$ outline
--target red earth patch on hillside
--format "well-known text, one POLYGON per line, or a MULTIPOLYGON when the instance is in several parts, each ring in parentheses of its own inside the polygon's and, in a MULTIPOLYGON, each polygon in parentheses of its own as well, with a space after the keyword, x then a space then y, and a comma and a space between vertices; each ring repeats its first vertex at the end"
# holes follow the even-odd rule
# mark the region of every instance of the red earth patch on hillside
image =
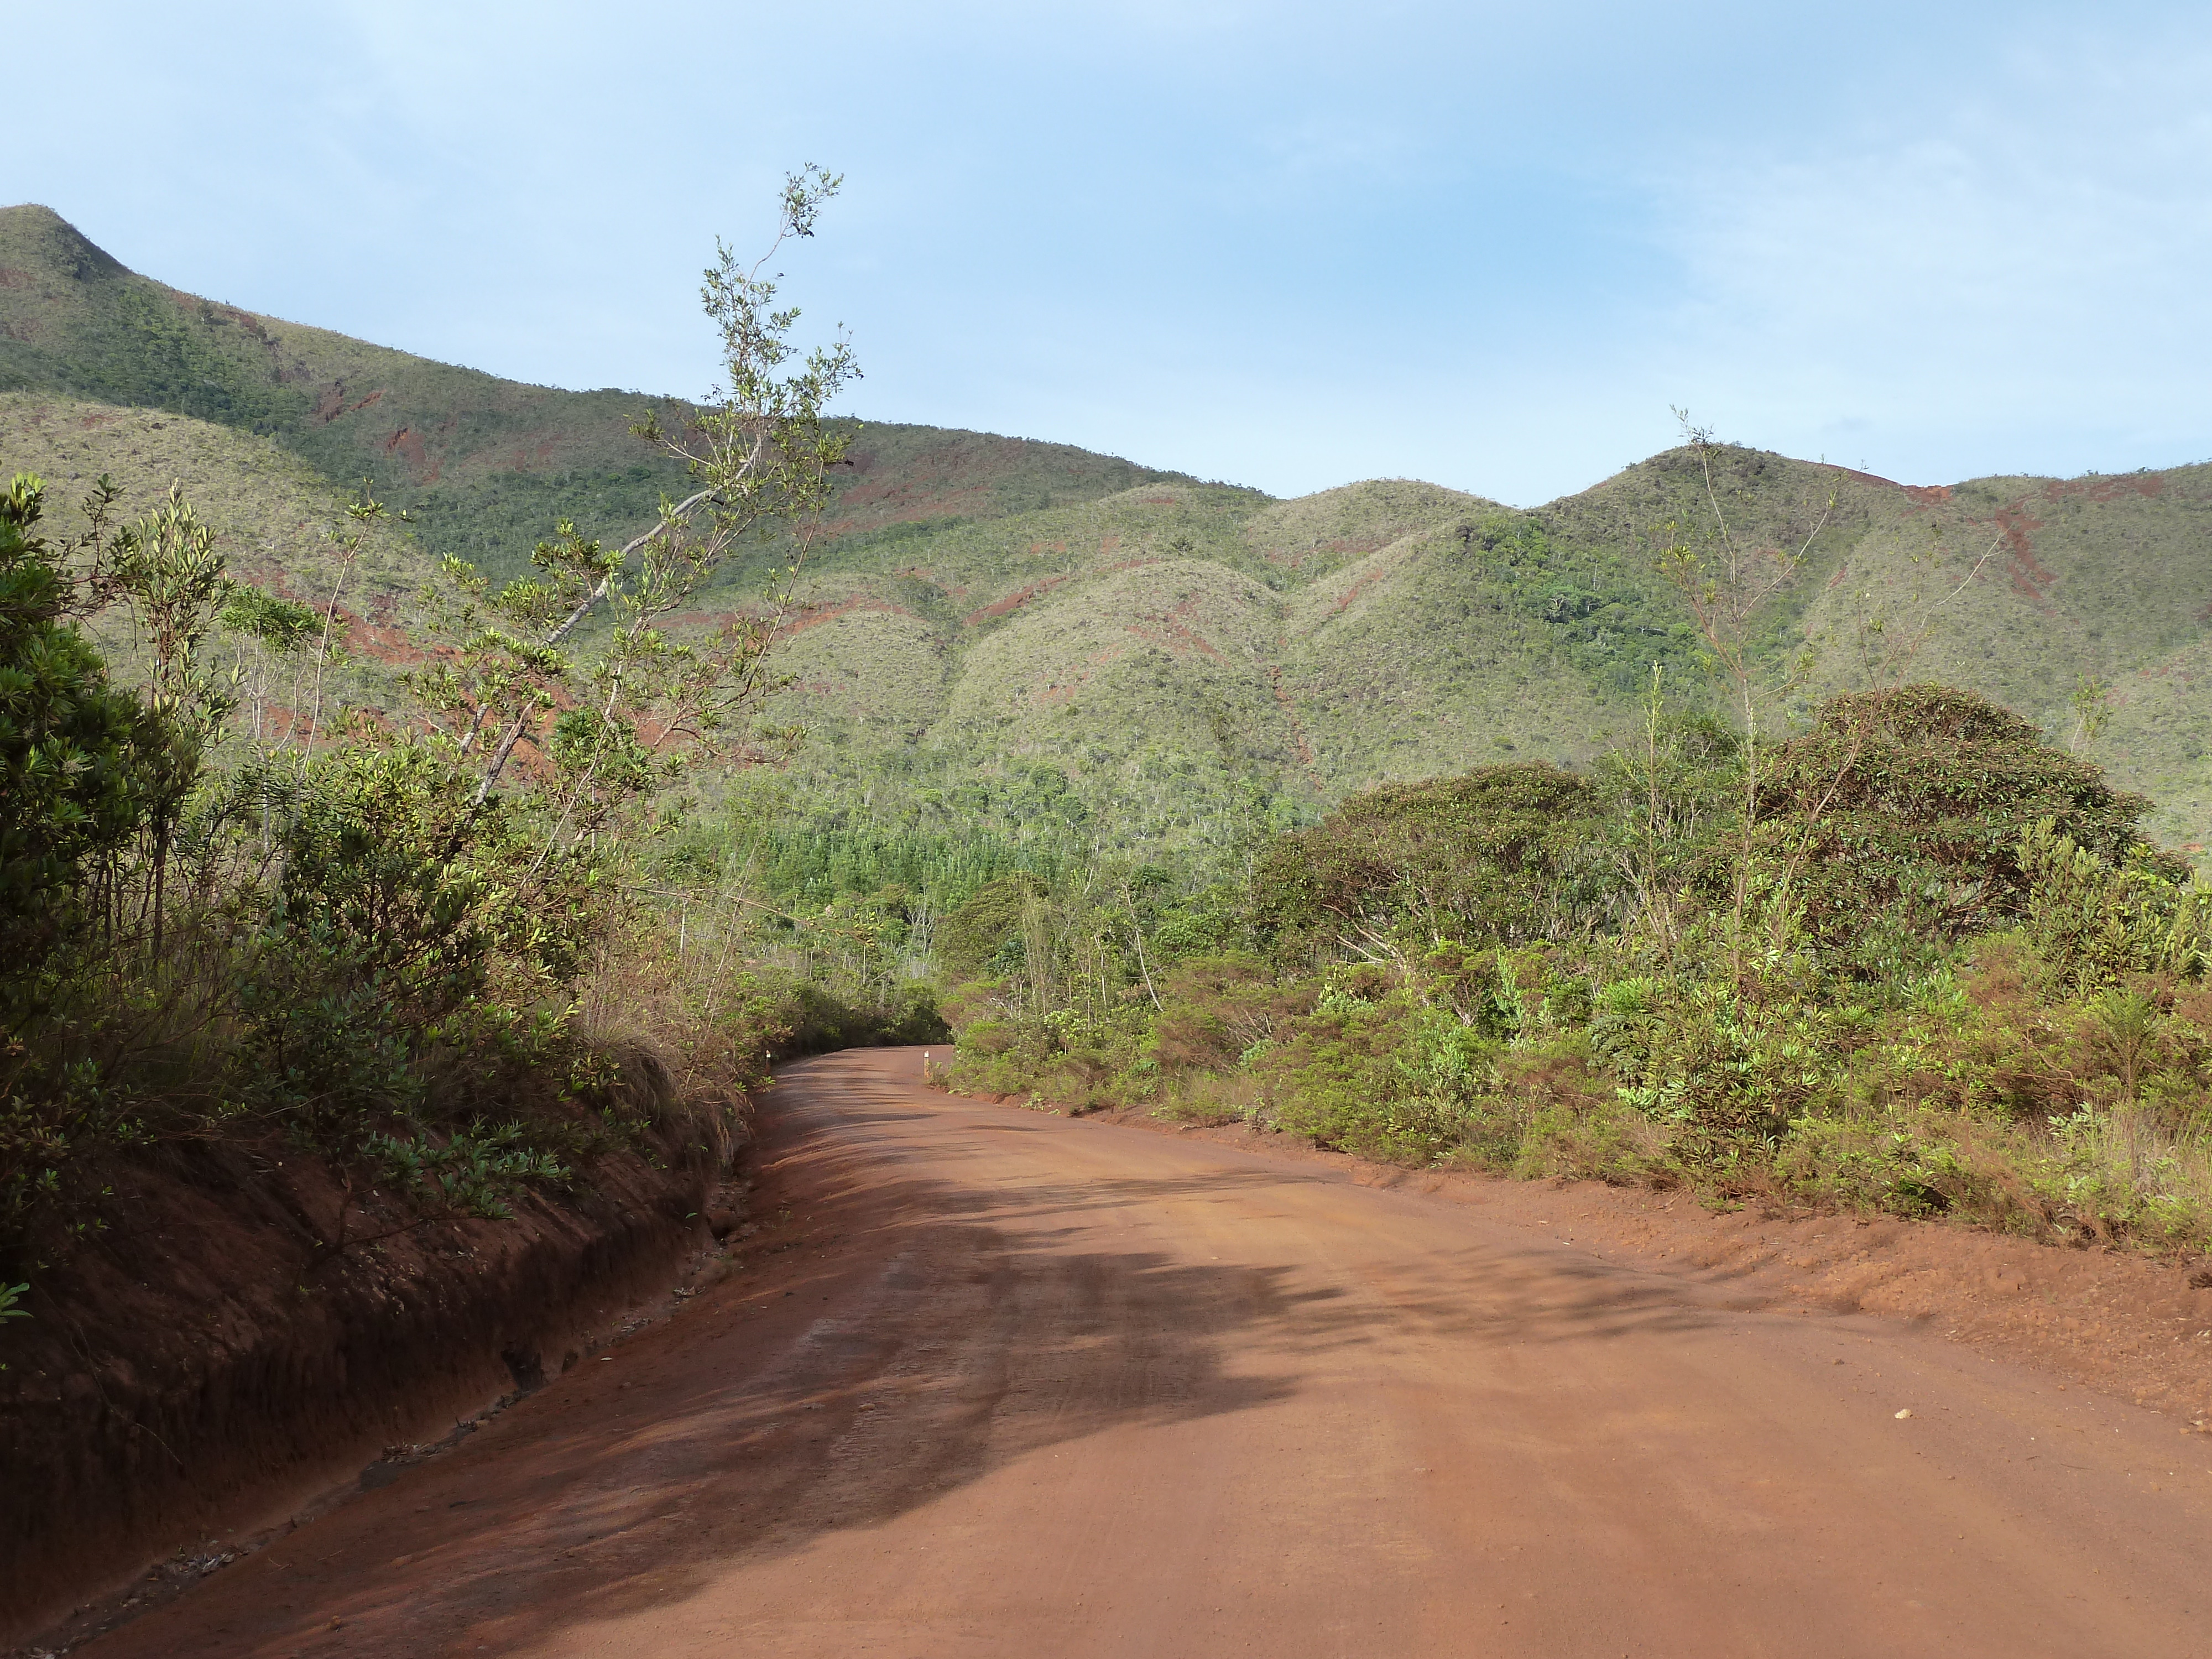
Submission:
POLYGON ((351 399, 344 381, 341 380, 324 387, 318 397, 315 411, 320 423, 329 424, 340 416, 371 407, 381 400, 385 392, 380 388, 356 399, 351 399))
POLYGON ((853 614, 872 612, 913 617, 917 614, 908 609, 870 594, 857 594, 831 604, 805 605, 787 616, 779 634, 787 638, 853 614))
POLYGON ((1902 489, 1911 493, 1913 487, 1905 486, 1893 480, 1858 470, 1838 466, 1832 469, 1843 476, 1856 482, 1884 489, 1902 489))
POLYGON ((979 608, 962 619, 964 626, 980 625, 983 622, 1008 615, 1031 599, 1071 580, 1070 576, 1064 574, 1042 579, 1018 589, 1001 599, 979 608))
POLYGON ((2046 499, 2055 501, 2072 497, 2098 502, 2109 501, 2130 493, 2147 498, 2162 494, 2167 483, 2162 473, 2144 473, 2051 482, 2044 486, 2040 493, 2046 499))
POLYGON ((1271 664, 1268 670, 1272 692, 1277 703, 1285 712, 1289 720, 1293 741, 1301 765, 1310 770, 1314 768, 1316 757, 1296 708, 1295 701, 1284 686, 1282 668, 1279 664, 1271 664))
POLYGON ((393 666, 414 668, 436 657, 453 657, 459 654, 451 647, 430 650, 417 645, 407 629, 395 622, 388 611, 374 622, 340 611, 337 614, 337 623, 344 631, 348 648, 356 653, 393 666))
MULTIPOLYGON (((388 733, 398 726, 385 711, 369 705, 325 706, 318 721, 313 705, 303 708, 280 701, 264 702, 261 713, 263 740, 280 744, 299 740, 304 748, 319 749, 343 737, 349 728, 364 725, 388 733)), ((428 730, 425 722, 409 722, 418 730, 428 730)))
POLYGON ((1224 659, 1224 653, 1184 620, 1196 617, 1196 601, 1185 597, 1165 613, 1149 613, 1140 622, 1126 625, 1126 631, 1169 651, 1170 654, 1178 657, 1194 652, 1218 659, 1224 659), (1146 623, 1158 623, 1158 632, 1143 625, 1146 623))
POLYGON ((434 461, 428 457, 423 437, 412 428, 403 426, 386 441, 385 449, 387 453, 398 453, 406 460, 416 481, 425 484, 437 483, 442 472, 442 460, 434 461))
POLYGON ((1339 599, 1332 608, 1332 615, 1341 615, 1364 590, 1380 580, 1385 573, 1379 571, 1371 571, 1357 579, 1339 599))
POLYGON ((2022 505, 2000 508, 1994 516, 2006 549, 2005 563, 2014 591, 2027 598, 2046 617, 2057 614, 2048 602, 2049 592, 2059 580, 2057 574, 2041 566, 2033 552, 2033 532, 2043 527, 2044 521, 2030 517, 2022 505))
MULTIPOLYGON (((1034 597, 1085 574, 1111 574, 1141 568, 1161 562, 1161 556, 1143 554, 1108 564, 1091 573, 1073 572, 1039 580, 963 617, 962 625, 973 625, 1011 613, 1034 597)), ((1121 538, 1109 535, 1102 544, 1101 554, 1117 550, 1121 538)), ((964 586, 945 590, 955 595, 966 592, 964 586)))
POLYGON ((1157 629, 1140 623, 1127 624, 1124 630, 1167 651, 1171 656, 1181 657, 1195 652, 1218 659, 1223 659, 1223 653, 1195 631, 1181 623, 1163 620, 1157 629))

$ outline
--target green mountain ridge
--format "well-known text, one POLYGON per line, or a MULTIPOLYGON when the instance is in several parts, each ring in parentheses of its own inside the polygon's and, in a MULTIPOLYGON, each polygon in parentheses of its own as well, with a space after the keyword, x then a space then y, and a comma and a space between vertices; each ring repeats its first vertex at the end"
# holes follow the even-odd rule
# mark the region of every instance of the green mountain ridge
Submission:
MULTIPOLYGON (((1925 489, 1730 446, 1698 453, 1669 450, 1574 495, 1527 511, 1413 480, 1367 481, 1288 501, 1055 445, 926 428, 869 426, 804 583, 784 661, 795 680, 777 710, 813 733, 788 775, 732 786, 796 802, 805 886, 832 889, 871 878, 889 847, 982 836, 1030 859, 1075 843, 1136 856, 1220 857, 1261 830, 1304 820, 1356 788, 1509 758, 1586 762, 1631 726, 1654 663, 1684 701, 1711 702, 1693 617, 1657 562, 1671 539, 1711 542, 1717 506, 1741 545, 1803 547, 1802 568, 1754 620, 1768 661, 1809 652, 1809 672, 1773 720, 1799 719, 1821 696, 1900 674, 1981 690, 2066 738, 2084 678, 2104 686, 2095 757, 2159 803, 2154 829, 2200 854, 2212 827, 2212 466, 2085 479, 1996 478, 1925 489)), ((248 574, 313 588, 313 493, 367 476, 416 523, 365 574, 359 612, 395 605, 425 554, 461 553, 503 574, 564 514, 610 538, 638 529, 678 476, 629 436, 638 396, 532 388, 198 300, 126 271, 42 208, 0 210, 0 418, 12 466, 38 461, 72 482, 126 467, 155 488, 171 467, 216 518, 259 537, 248 574)), ((735 568, 694 620, 754 605, 762 570, 735 568)))
MULTIPOLYGON (((898 564, 862 543, 826 556, 809 577, 815 611, 788 647, 800 684, 788 707, 842 754, 895 748, 1002 772, 1042 765, 1062 772, 1127 850, 1231 834, 1217 811, 1243 776, 1309 811, 1360 787, 1515 757, 1585 762, 1629 726, 1653 663, 1677 696, 1710 701, 1693 619, 1656 562, 1669 530, 1711 514, 1698 458, 1685 449, 1653 458, 1582 494, 1526 513, 1428 485, 1370 482, 1281 504, 1207 486, 1148 487, 1073 507, 940 530, 902 544, 898 564), (897 707, 871 688, 876 665, 896 659, 897 707), (1164 798, 1159 769, 1181 781, 1164 798)), ((2082 677, 2103 683, 2106 724, 2094 749, 2122 781, 2159 801, 2154 824, 2167 840, 2200 853, 2212 820, 2212 703, 2197 684, 2212 661, 2212 467, 2079 481, 1988 480, 1931 491, 1738 449, 1719 457, 1723 502, 1742 538, 1795 545, 1817 520, 1796 578, 1757 618, 1772 660, 1810 649, 1810 670, 1776 721, 1801 719, 1820 697, 1900 674, 1980 690, 2068 738, 2082 677)))
MULTIPOLYGON (((517 383, 188 295, 131 271, 44 206, 0 208, 0 392, 45 392, 121 406, 158 409, 274 439, 339 485, 371 478, 382 496, 409 507, 421 541, 434 555, 459 555, 506 574, 561 518, 573 519, 586 534, 615 534, 649 519, 662 490, 682 489, 683 469, 632 435, 629 427, 659 399, 618 390, 574 392, 517 383)), ((926 427, 870 424, 852 453, 853 476, 842 495, 837 533, 950 517, 985 516, 1089 498, 1152 480, 1182 477, 1063 445, 926 427)))

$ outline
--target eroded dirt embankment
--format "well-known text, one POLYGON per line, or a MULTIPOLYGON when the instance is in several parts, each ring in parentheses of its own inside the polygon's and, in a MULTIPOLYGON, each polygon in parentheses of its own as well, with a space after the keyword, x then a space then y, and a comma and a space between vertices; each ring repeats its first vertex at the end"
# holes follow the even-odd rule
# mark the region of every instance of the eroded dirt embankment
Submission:
POLYGON ((24 1635, 167 1557, 174 1579, 227 1554, 231 1540, 315 1506, 337 1487, 377 1483, 388 1449, 394 1464, 514 1395, 532 1389, 600 1344, 611 1324, 647 1294, 666 1291, 672 1267, 709 1239, 701 1218, 722 1169, 625 1153, 600 1159, 568 1198, 522 1200, 511 1219, 427 1222, 380 1193, 349 1191, 319 1162, 228 1151, 118 1174, 103 1230, 33 1282, 29 1318, 0 1328, 0 1639, 24 1635))

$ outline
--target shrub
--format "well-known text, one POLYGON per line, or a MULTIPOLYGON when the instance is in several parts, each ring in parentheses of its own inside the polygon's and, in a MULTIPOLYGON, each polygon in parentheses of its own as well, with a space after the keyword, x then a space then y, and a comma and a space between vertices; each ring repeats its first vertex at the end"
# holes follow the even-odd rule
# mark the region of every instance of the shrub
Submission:
POLYGON ((1409 923, 1419 937, 1514 945, 1584 933, 1608 911, 1618 885, 1599 837, 1599 797, 1587 780, 1544 763, 1481 768, 1460 778, 1389 787, 1350 799, 1319 826, 1279 838, 1252 878, 1255 908, 1264 927, 1296 939, 1349 942, 1409 923))
POLYGON ((1795 862, 1795 888, 1807 927, 1820 945, 1858 963, 1879 963, 1885 951, 1952 941, 2018 916, 2049 870, 2029 836, 2037 825, 2107 864, 2133 860, 2170 880, 2185 876, 2186 866, 2148 847, 2136 827, 2151 803, 2112 787, 2094 764, 2051 745, 2031 723, 1972 693, 1925 684, 1838 696, 1823 706, 1813 729, 1774 752, 1761 794, 1765 845, 1795 862))
POLYGON ((1234 952, 1186 959, 1165 978, 1164 1006, 1154 1023, 1156 1061, 1168 1071, 1231 1068, 1256 1046, 1272 1041, 1288 1021, 1312 1008, 1311 992, 1282 986, 1265 959, 1250 952, 1234 952))
POLYGON ((0 977, 0 1002, 14 1030, 51 989, 44 965, 82 912, 82 867, 91 857, 119 848, 137 833, 147 806, 149 750, 159 730, 135 697, 112 686, 104 663, 69 617, 79 598, 60 555, 40 532, 46 485, 33 475, 17 475, 0 499, 0 957, 9 967, 0 977))

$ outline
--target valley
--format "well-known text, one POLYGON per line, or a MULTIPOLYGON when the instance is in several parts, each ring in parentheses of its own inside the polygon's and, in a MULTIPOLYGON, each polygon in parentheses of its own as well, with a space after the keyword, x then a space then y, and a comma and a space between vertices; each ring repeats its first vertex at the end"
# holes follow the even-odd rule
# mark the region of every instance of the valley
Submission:
MULTIPOLYGON (((104 1654, 1156 1651, 1430 1652, 1472 1638, 1498 1652, 2189 1652, 2203 1501, 2212 1253, 2212 467, 1909 484, 1683 431, 1682 443, 1538 507, 1396 477, 1288 498, 1042 440, 860 419, 845 356, 797 354, 769 281, 708 275, 731 387, 714 402, 523 385, 180 291, 124 266, 43 206, 0 208, 0 1480, 49 1496, 0 1518, 0 1631, 104 1654)), ((787 179, 780 238, 806 234, 840 181, 812 167, 787 179)))

